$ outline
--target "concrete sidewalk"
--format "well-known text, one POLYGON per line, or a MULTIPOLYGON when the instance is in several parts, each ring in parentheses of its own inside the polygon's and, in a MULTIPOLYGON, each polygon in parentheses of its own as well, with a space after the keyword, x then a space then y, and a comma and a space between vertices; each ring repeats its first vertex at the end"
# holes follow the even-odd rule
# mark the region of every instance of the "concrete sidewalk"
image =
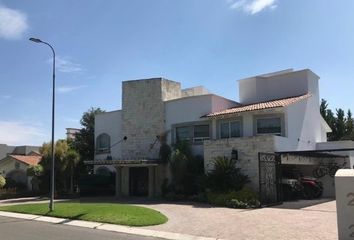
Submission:
POLYGON ((101 223, 97 222, 93 222, 78 220, 73 220, 61 218, 48 217, 29 214, 24 214, 0 211, 0 216, 15 218, 23 219, 31 221, 38 221, 51 223, 56 224, 60 224, 73 226, 86 228, 103 230, 142 236, 153 237, 164 239, 173 240, 219 240, 216 238, 212 238, 206 237, 196 236, 185 234, 168 232, 153 230, 145 229, 137 227, 130 227, 118 225, 101 223))

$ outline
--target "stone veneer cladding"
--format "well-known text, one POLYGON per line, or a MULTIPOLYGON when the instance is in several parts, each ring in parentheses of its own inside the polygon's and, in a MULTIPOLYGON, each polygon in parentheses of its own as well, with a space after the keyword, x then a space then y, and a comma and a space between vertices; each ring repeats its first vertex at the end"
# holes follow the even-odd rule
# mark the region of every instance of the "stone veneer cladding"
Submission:
POLYGON ((270 153, 274 153, 274 136, 265 136, 255 136, 251 137, 235 138, 214 140, 204 141, 204 163, 206 171, 210 171, 213 167, 212 162, 214 158, 219 156, 224 157, 224 156, 230 158, 232 150, 234 149, 238 151, 238 167, 240 167, 243 173, 249 176, 251 182, 250 183, 251 187, 257 192, 259 188, 259 165, 258 154, 259 152, 270 153))
POLYGON ((152 149, 150 148, 155 141, 157 136, 165 131, 165 114, 164 101, 181 97, 181 88, 180 83, 160 78, 155 78, 153 79, 124 81, 122 85, 122 136, 127 136, 128 138, 122 150, 122 158, 133 159, 154 158, 158 158, 159 147, 156 143, 152 149))

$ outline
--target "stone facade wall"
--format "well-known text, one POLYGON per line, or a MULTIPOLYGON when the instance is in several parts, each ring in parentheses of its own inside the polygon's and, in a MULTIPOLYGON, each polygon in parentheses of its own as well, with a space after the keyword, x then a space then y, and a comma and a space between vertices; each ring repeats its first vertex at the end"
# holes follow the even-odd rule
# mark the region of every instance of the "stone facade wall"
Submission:
POLYGON ((154 146, 153 144, 156 140, 156 136, 159 135, 165 131, 165 120, 164 101, 173 99, 181 96, 181 87, 179 83, 159 78, 152 79, 128 81, 122 83, 122 136, 127 136, 128 138, 122 150, 122 158, 131 159, 158 158, 159 146, 157 141, 154 146))
POLYGON ((233 149, 238 150, 238 160, 237 164, 241 169, 244 174, 248 175, 251 181, 249 185, 257 192, 259 188, 259 165, 258 154, 259 152, 270 153, 274 153, 274 136, 254 136, 252 137, 236 138, 228 139, 210 140, 204 142, 204 163, 206 171, 210 171, 213 167, 213 159, 218 156, 231 158, 231 153, 233 149))

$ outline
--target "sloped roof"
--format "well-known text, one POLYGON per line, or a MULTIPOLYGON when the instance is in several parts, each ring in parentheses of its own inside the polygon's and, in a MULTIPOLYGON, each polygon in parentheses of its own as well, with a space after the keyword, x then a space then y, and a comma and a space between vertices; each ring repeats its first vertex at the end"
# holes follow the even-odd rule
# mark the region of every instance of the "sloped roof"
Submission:
POLYGON ((312 94, 308 93, 307 94, 280 99, 273 100, 245 105, 241 105, 224 110, 216 112, 210 113, 202 117, 214 117, 218 116, 244 112, 260 110, 273 108, 284 107, 295 103, 301 100, 309 98, 312 94))
POLYGON ((29 165, 38 165, 38 164, 40 161, 42 157, 43 156, 33 156, 17 155, 8 155, 14 159, 29 165))

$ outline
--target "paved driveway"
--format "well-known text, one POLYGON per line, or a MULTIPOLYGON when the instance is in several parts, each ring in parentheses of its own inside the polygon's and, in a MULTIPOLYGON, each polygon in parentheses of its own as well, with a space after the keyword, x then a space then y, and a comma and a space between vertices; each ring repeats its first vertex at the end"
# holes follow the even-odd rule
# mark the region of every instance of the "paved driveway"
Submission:
POLYGON ((160 204, 156 203, 146 204, 138 204, 155 209, 163 213, 169 217, 169 221, 165 224, 157 226, 145 227, 150 229, 189 234, 210 237, 215 237, 225 239, 253 239, 262 240, 266 239, 273 240, 277 239, 286 240, 304 239, 313 240, 330 240, 337 239, 336 210, 335 201, 331 200, 303 200, 301 201, 284 203, 283 205, 272 207, 253 210, 247 210, 233 209, 210 207, 209 205, 197 204, 160 204))
MULTIPOLYGON (((164 203, 153 201, 149 202, 144 199, 133 199, 119 200, 112 198, 89 198, 80 200, 83 202, 121 202, 133 204, 155 209, 166 215, 170 220, 166 223, 161 225, 146 227, 143 228, 161 231, 187 234, 200 236, 234 240, 236 239, 245 240, 331 240, 337 239, 336 205, 334 201, 329 199, 315 200, 304 200, 291 202, 287 202, 281 205, 272 207, 252 210, 233 209, 213 207, 207 204, 185 203, 164 203)), ((22 201, 4 202, 0 201, 0 205, 9 204, 17 204, 22 201)), ((31 198, 30 202, 37 202, 39 201, 31 198)))

